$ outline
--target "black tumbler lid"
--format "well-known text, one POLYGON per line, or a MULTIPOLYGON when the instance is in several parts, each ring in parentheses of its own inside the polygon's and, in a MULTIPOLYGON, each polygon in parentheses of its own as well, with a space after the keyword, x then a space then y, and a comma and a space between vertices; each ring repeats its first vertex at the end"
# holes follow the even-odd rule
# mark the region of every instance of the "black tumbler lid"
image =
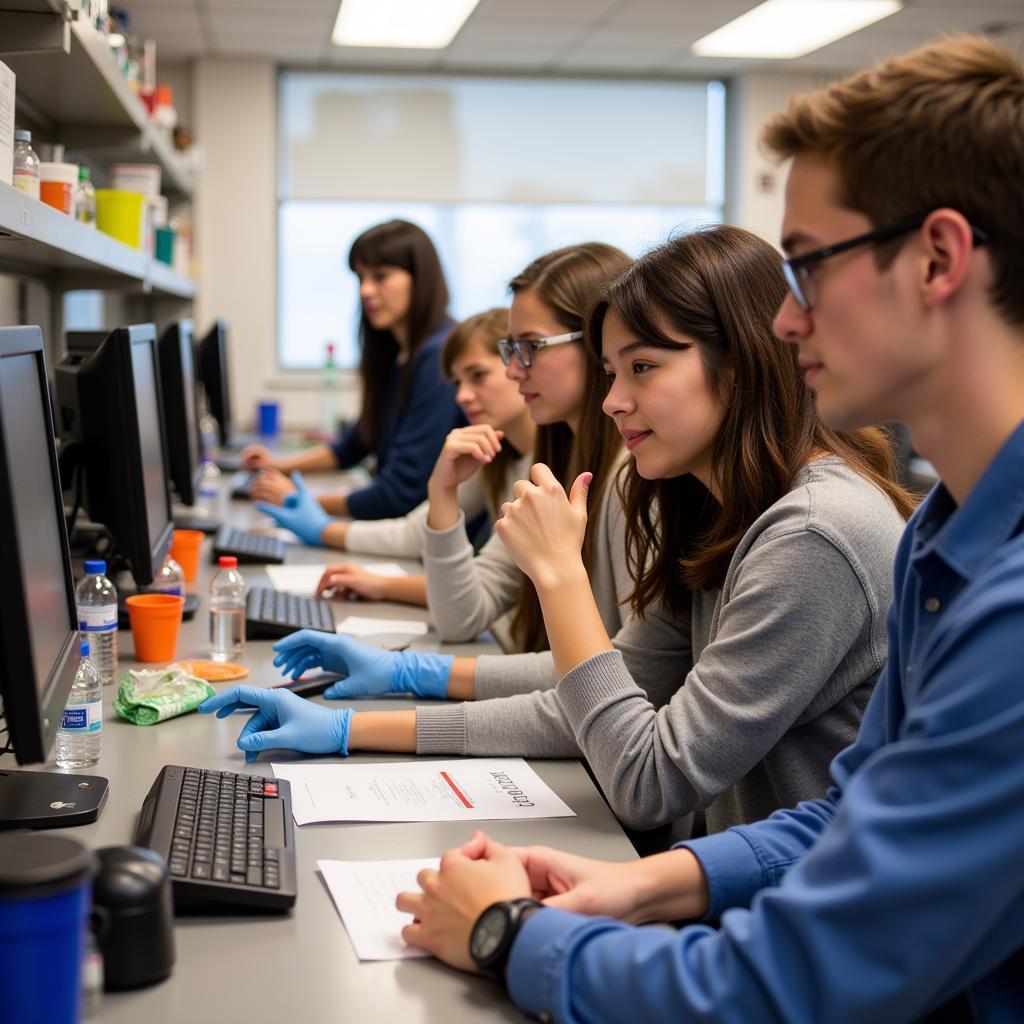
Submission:
POLYGON ((103 847, 96 852, 100 865, 93 892, 95 902, 112 910, 128 911, 135 910, 149 910, 159 902, 161 890, 168 876, 166 862, 155 852, 145 848, 129 846, 103 847))
POLYGON ((92 877, 96 871, 96 862, 92 852, 75 840, 60 836, 29 833, 0 834, 0 899, 36 897, 53 895, 74 889, 92 877))

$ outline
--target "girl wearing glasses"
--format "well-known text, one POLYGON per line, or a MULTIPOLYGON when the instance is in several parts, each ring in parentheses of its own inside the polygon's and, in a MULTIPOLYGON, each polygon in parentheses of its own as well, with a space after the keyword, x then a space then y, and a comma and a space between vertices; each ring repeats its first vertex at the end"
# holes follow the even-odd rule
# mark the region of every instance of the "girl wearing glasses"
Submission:
POLYGON ((379 519, 406 515, 424 498, 429 471, 448 433, 458 423, 459 416, 450 385, 441 372, 440 349, 453 324, 446 312, 448 293, 439 258, 429 237, 416 225, 397 219, 370 228, 353 241, 348 264, 359 280, 361 361, 359 371, 363 401, 358 421, 335 442, 289 457, 276 455, 260 445, 251 446, 241 453, 245 468, 265 471, 253 482, 253 499, 280 505, 288 498, 311 503, 300 480, 289 480, 285 472, 348 469, 373 453, 377 460, 378 474, 369 486, 347 494, 324 495, 319 501, 328 514, 363 519, 379 519))
MULTIPOLYGON (((588 344, 608 372, 603 408, 626 442, 632 460, 623 485, 634 616, 611 643, 582 563, 589 473, 579 475, 568 497, 544 464, 534 465, 531 482, 521 480, 495 531, 537 588, 559 681, 554 689, 500 699, 381 714, 324 710, 287 734, 287 745, 306 750, 403 749, 426 753, 586 757, 613 809, 626 824, 648 830, 704 807, 709 833, 752 820, 826 792, 830 759, 852 740, 886 654, 884 624, 894 552, 912 501, 894 482, 891 448, 879 430, 833 433, 819 421, 792 348, 775 340, 770 325, 787 289, 770 245, 740 228, 716 227, 678 238, 641 259, 608 285, 587 321, 588 344)), ((257 724, 286 726, 304 713, 302 698, 257 692, 215 697, 206 709, 254 702, 265 710, 257 724)), ((296 634, 280 643, 285 671, 342 661, 313 652, 311 635, 296 634)), ((239 738, 241 748, 254 752, 286 741, 253 729, 239 738)), ((394 665, 395 678, 409 691, 406 656, 374 651, 394 665)))
MULTIPOLYGON (((498 346, 508 333, 508 308, 496 308, 471 317, 457 325, 444 344, 441 358, 445 376, 453 382, 457 402, 470 425, 453 430, 446 440, 433 476, 444 466, 459 473, 455 499, 468 524, 484 516, 493 524, 502 503, 510 497, 513 482, 530 472, 536 427, 515 382, 507 378, 498 346)), ((377 521, 331 521, 315 530, 315 542, 355 552, 410 558, 421 558, 429 504, 425 501, 406 517, 377 521)), ((384 577, 352 563, 340 563, 326 567, 317 589, 320 596, 332 591, 335 597, 357 596, 369 600, 388 600, 426 606, 426 590, 424 576, 384 577)), ((300 524, 289 521, 290 510, 283 510, 277 520, 300 533, 300 524)))

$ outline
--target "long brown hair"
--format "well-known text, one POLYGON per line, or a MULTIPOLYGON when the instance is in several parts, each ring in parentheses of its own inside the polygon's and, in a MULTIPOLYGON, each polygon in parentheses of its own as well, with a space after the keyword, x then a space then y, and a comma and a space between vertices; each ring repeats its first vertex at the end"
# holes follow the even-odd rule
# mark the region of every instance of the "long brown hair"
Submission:
MULTIPOLYGON (((350 248, 348 262, 354 273, 358 265, 372 269, 388 266, 397 267, 408 272, 412 278, 412 292, 408 317, 409 347, 400 385, 399 410, 403 409, 408 401, 416 353, 425 341, 440 328, 446 317, 448 291, 440 261, 432 242, 422 229, 409 222, 396 219, 371 227, 357 237, 350 248)), ((363 401, 358 423, 359 436, 365 445, 372 448, 379 438, 388 412, 388 382, 400 350, 398 342, 390 330, 374 328, 361 310, 360 319, 361 357, 359 371, 362 387, 363 401)))
MULTIPOLYGON (((597 510, 614 473, 623 443, 613 422, 603 414, 596 396, 604 393, 607 385, 599 360, 586 347, 584 399, 576 434, 564 423, 537 426, 534 461, 545 463, 567 490, 582 471, 592 471, 594 475, 587 500, 592 514, 597 510)), ((508 284, 513 296, 530 289, 568 332, 582 330, 587 309, 600 288, 613 276, 631 264, 628 255, 608 244, 592 242, 560 249, 537 258, 508 284)), ((523 575, 511 626, 511 635, 522 651, 537 651, 549 648, 540 602, 530 579, 523 575)), ((591 515, 582 549, 583 561, 589 572, 594 555, 595 541, 591 515)))
POLYGON ((712 473, 722 504, 693 476, 645 481, 632 464, 621 485, 627 521, 627 557, 635 585, 630 601, 638 616, 656 599, 678 614, 687 608, 690 589, 720 589, 736 547, 753 521, 790 490, 794 477, 816 453, 834 453, 886 494, 904 519, 913 511, 913 499, 896 482, 896 466, 891 442, 880 429, 870 428, 841 433, 830 430, 817 416, 812 394, 801 379, 795 346, 779 342, 772 333, 772 321, 787 292, 778 254, 768 243, 740 227, 716 226, 678 237, 642 257, 607 286, 588 317, 587 337, 592 354, 600 355, 605 314, 612 308, 630 331, 649 345, 671 349, 684 348, 667 330, 696 342, 710 390, 725 411, 712 445, 712 473))
MULTIPOLYGON (((454 364, 475 343, 498 357, 498 341, 507 336, 509 312, 508 307, 496 307, 469 317, 455 326, 445 342, 441 355, 442 367, 446 377, 454 379, 454 364)), ((507 441, 503 441, 500 451, 492 462, 484 464, 480 471, 489 512, 492 519, 497 517, 499 508, 509 489, 511 469, 516 460, 525 453, 517 452, 507 441)))

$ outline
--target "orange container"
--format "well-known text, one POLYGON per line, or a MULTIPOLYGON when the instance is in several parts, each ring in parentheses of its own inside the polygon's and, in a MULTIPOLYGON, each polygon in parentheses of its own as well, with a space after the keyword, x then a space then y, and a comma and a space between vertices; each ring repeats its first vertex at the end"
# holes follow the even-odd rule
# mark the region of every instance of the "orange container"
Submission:
POLYGON ((168 662, 173 660, 184 606, 184 598, 178 595, 164 594, 142 594, 129 596, 126 601, 137 660, 143 662, 168 662))
POLYGON ((170 555, 182 568, 186 582, 190 583, 195 581, 198 569, 201 547, 205 535, 200 531, 191 530, 174 530, 170 555))
POLYGON ((41 162, 40 167, 40 200, 67 214, 72 214, 74 193, 78 181, 79 167, 74 164, 51 162, 41 162))

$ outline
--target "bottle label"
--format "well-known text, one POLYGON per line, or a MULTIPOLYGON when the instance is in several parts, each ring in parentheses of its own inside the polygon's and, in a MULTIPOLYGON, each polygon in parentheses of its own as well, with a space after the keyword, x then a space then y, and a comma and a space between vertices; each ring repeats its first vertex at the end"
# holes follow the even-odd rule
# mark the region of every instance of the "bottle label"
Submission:
POLYGON ((102 727, 102 700, 83 704, 70 705, 64 709, 60 728, 65 732, 92 733, 100 731, 102 727))
POLYGON ((78 608, 79 622, 79 630, 83 632, 95 632, 117 630, 117 605, 106 605, 104 606, 82 607, 78 608))

